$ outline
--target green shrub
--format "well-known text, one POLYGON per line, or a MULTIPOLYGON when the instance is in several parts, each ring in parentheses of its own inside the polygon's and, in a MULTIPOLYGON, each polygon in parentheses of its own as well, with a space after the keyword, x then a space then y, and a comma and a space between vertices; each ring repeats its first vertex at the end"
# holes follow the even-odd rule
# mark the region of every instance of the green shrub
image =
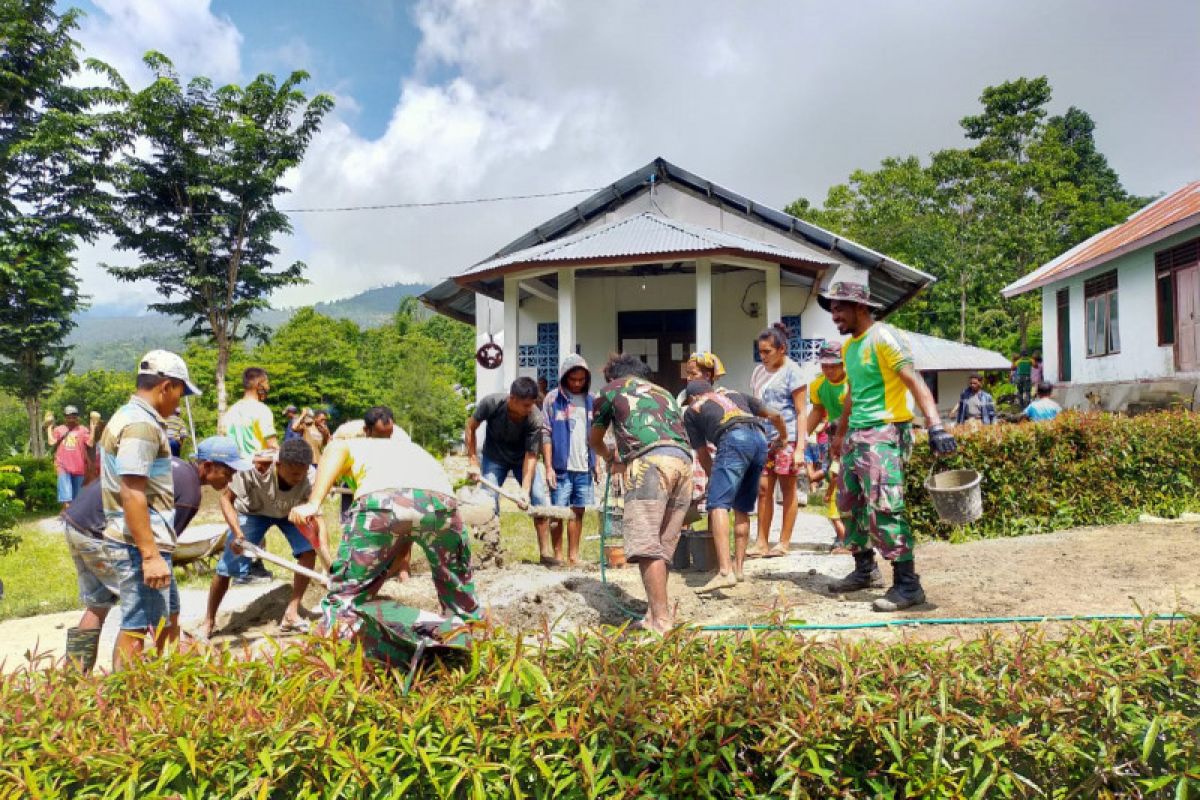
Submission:
POLYGON ((679 633, 659 642, 627 638, 620 632, 569 637, 537 647, 507 634, 481 641, 464 664, 434 666, 403 696, 403 676, 378 669, 346 646, 316 643, 243 664, 231 656, 177 656, 168 664, 152 661, 115 676, 86 678, 63 669, 0 677, 0 773, 15 797, 246 797, 250 798, 521 797, 1182 797, 1200 787, 1200 619, 1175 623, 1107 624, 993 634, 971 641, 881 643, 871 639, 818 641, 787 634, 708 637, 679 633))
POLYGON ((20 513, 24 510, 24 506, 18 497, 18 491, 23 483, 22 475, 16 467, 8 466, 0 466, 0 555, 10 552, 19 544, 20 538, 12 529, 20 513))
POLYGON ((36 458, 28 456, 16 456, 0 461, 0 466, 12 466, 18 468, 23 478, 21 485, 16 488, 18 499, 23 503, 25 511, 34 512, 52 512, 58 509, 57 494, 57 476, 52 458, 36 458))
POLYGON ((1200 508, 1200 415, 1187 412, 1152 413, 1130 418, 1098 412, 1066 412, 1051 422, 992 426, 959 436, 959 454, 940 463, 936 471, 967 466, 982 472, 983 517, 977 523, 955 530, 939 522, 923 485, 934 460, 923 440, 917 443, 907 476, 906 495, 917 536, 958 539, 1003 537, 1081 526, 1133 522, 1142 512, 1173 517, 1188 509, 1200 508))

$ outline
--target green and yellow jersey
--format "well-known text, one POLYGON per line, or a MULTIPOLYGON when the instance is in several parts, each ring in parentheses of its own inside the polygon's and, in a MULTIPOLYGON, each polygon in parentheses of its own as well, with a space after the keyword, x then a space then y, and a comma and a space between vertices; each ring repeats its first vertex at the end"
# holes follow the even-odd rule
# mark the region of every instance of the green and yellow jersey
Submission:
POLYGON ((811 383, 809 389, 809 396, 812 402, 820 406, 825 410, 830 424, 836 424, 842 416, 847 387, 847 381, 845 375, 839 383, 828 380, 823 373, 811 383))
POLYGON ((911 366, 913 362, 911 346, 906 335, 892 326, 881 322, 875 322, 867 331, 846 341, 843 346, 843 359, 849 385, 852 404, 849 426, 851 430, 870 428, 892 423, 912 422, 913 414, 909 406, 907 388, 898 376, 904 366, 911 366))

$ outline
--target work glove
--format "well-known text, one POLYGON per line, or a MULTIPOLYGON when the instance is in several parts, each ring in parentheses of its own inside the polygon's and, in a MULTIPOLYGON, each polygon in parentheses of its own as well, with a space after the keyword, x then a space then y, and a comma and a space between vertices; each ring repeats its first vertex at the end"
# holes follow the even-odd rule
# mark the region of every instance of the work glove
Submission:
POLYGON ((929 446, 934 455, 941 456, 953 454, 957 449, 957 444, 955 438, 945 430, 943 426, 939 424, 931 427, 928 431, 929 446))

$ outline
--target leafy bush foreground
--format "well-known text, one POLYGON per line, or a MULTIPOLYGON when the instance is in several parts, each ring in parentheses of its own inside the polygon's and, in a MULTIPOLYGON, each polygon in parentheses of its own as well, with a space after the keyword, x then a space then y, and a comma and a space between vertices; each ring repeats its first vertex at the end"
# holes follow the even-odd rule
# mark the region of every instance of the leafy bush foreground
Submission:
POLYGON ((1068 412, 1047 423, 993 426, 959 436, 960 453, 934 467, 936 471, 968 466, 982 473, 983 519, 957 529, 939 522, 923 484, 934 461, 923 441, 916 446, 907 476, 906 491, 915 532, 921 537, 963 539, 1006 537, 1083 526, 1134 522, 1141 512, 1173 517, 1186 510, 1200 510, 1200 414, 1188 412, 1161 412, 1132 417, 1101 413, 1068 412))
POLYGON ((1031 628, 962 641, 888 643, 864 639, 821 642, 783 633, 706 638, 683 632, 661 642, 624 637, 620 632, 569 637, 533 646, 503 632, 484 637, 464 664, 430 668, 404 697, 402 675, 378 670, 347 646, 317 641, 244 664, 226 655, 175 656, 169 664, 151 662, 115 676, 85 678, 64 670, 24 672, 0 680, 0 797, 193 797, 364 798, 391 797, 1089 797, 1196 796, 1200 775, 1200 617, 1172 623, 1095 624, 1059 630, 1031 628))

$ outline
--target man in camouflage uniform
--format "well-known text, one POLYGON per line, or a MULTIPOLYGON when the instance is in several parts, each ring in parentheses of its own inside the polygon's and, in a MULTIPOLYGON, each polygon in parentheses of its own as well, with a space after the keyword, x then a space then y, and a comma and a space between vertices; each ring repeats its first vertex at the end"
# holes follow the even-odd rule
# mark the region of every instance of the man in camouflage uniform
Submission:
POLYGON ((322 455, 309 502, 292 510, 290 518, 298 524, 320 513, 320 504, 338 479, 352 475, 356 485, 355 500, 344 522, 342 539, 330 573, 332 583, 322 606, 321 633, 359 640, 368 654, 390 664, 408 663, 419 641, 432 638, 443 645, 466 641, 462 623, 479 617, 471 571, 469 540, 447 477, 438 461, 410 440, 368 438, 333 441, 322 455), (414 543, 421 547, 428 560, 444 618, 389 600, 374 599, 405 547, 414 543))
POLYGON ((692 486, 692 457, 680 410, 673 395, 646 379, 649 367, 636 356, 625 354, 612 357, 603 370, 607 382, 595 402, 590 442, 596 454, 607 462, 614 478, 622 476, 625 483, 623 530, 627 560, 638 564, 650 607, 641 625, 649 630, 664 634, 673 624, 667 593, 668 564, 672 560, 686 513, 690 505, 692 486), (615 453, 605 441, 605 432, 612 426, 617 446, 615 453))
POLYGON ((905 513, 904 492, 904 470, 912 448, 912 415, 907 398, 911 392, 928 425, 929 443, 935 455, 954 453, 956 441, 944 428, 931 393, 915 369, 907 335, 892 326, 874 320, 871 310, 881 305, 871 300, 867 285, 839 281, 819 298, 820 305, 830 312, 839 333, 852 337, 843 344, 843 361, 849 386, 832 448, 842 461, 837 504, 846 526, 846 540, 855 560, 855 571, 830 585, 830 592, 851 592, 874 585, 875 555, 872 543, 893 566, 893 586, 872 604, 875 611, 892 612, 926 602, 914 562, 911 529, 905 513))

